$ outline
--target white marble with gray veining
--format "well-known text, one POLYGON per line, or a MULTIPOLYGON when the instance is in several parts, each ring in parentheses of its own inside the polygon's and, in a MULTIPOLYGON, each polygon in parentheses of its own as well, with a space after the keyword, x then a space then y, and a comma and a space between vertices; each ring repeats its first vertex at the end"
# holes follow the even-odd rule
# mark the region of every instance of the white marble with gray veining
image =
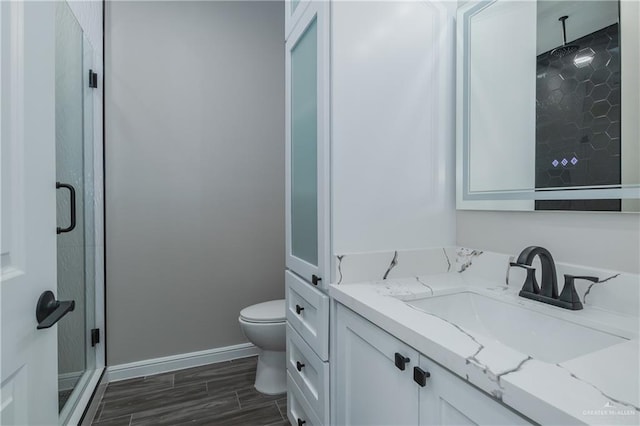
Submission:
MULTIPOLYGON (((576 281, 576 288, 584 304, 582 311, 568 311, 517 296, 526 274, 518 268, 507 268, 511 256, 462 248, 428 249, 427 250, 351 255, 342 257, 342 283, 330 286, 330 295, 335 299, 474 385, 538 423, 545 424, 640 424, 639 311, 640 285, 639 276, 557 263, 559 291, 563 284, 563 273, 598 276, 602 282, 595 284, 576 281), (562 319, 600 330, 613 332, 630 340, 573 359, 555 364, 542 361, 406 303, 411 300, 463 290, 469 290, 562 319), (356 284, 355 277, 372 276, 356 284)), ((522 327, 535 327, 534 323, 522 327)))

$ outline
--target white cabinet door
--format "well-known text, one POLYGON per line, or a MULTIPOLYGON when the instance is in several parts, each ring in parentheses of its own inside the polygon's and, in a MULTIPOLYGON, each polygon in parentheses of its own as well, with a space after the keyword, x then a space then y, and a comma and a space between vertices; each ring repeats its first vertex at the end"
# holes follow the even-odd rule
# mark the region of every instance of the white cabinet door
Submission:
POLYGON ((333 362, 335 386, 335 399, 336 421, 338 425, 418 425, 419 395, 420 389, 412 379, 413 366, 418 362, 418 353, 403 343, 345 307, 337 305, 337 345, 333 362), (407 359, 403 370, 396 366, 395 361, 396 354, 407 359))
POLYGON ((1 193, 0 202, 1 208, 0 337, 0 425, 58 425, 57 370, 57 327, 36 330, 36 305, 43 291, 56 289, 55 95, 55 39, 54 34, 55 2, 0 2, 1 101, 0 105, 1 147, 1 193))
POLYGON ((426 380, 425 386, 420 388, 420 425, 460 426, 465 425, 522 425, 530 423, 488 395, 438 365, 425 356, 421 355, 419 365, 420 369, 431 374, 426 380))
POLYGON ((286 264, 288 268, 307 280, 324 287, 329 278, 325 272, 328 268, 329 216, 329 113, 329 49, 328 2, 312 1, 305 9, 286 43, 286 253, 286 264))

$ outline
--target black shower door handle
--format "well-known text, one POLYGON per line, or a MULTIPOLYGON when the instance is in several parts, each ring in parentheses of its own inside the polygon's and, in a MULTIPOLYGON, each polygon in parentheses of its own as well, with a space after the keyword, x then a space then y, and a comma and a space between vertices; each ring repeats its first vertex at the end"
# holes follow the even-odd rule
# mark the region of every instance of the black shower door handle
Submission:
POLYGON ((60 182, 56 182, 56 189, 63 188, 68 189, 70 194, 70 225, 65 228, 57 227, 56 232, 58 234, 70 232, 75 228, 76 224, 76 202, 75 189, 72 185, 60 182))

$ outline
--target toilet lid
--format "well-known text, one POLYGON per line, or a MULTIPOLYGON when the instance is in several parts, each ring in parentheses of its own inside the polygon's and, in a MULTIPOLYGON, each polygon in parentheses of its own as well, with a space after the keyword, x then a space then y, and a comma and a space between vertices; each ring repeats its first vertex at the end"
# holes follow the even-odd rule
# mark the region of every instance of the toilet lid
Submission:
POLYGON ((285 299, 275 300, 261 303, 247 307, 241 310, 240 317, 245 320, 251 322, 281 322, 285 321, 285 299))

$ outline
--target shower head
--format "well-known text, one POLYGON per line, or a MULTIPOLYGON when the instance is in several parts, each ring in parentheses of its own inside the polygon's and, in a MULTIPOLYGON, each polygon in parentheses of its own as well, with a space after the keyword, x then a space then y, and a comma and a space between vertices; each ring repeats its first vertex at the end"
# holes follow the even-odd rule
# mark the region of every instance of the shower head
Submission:
POLYGON ((560 58, 567 56, 576 52, 580 49, 578 45, 565 45, 563 46, 562 46, 552 50, 550 54, 553 56, 560 58))
POLYGON ((574 44, 570 45, 567 44, 566 29, 566 21, 568 18, 568 16, 563 16, 558 19, 562 23, 563 37, 563 45, 551 51, 549 55, 561 58, 567 56, 576 52, 579 50, 579 46, 574 44))

